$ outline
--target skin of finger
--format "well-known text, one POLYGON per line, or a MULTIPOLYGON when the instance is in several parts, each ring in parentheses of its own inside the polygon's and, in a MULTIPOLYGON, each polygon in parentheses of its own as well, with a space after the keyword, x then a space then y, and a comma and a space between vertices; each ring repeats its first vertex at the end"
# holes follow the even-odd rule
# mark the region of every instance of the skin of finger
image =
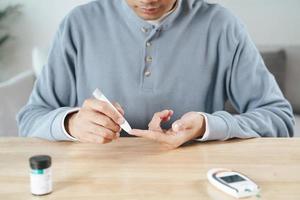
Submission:
POLYGON ((97 124, 92 123, 88 123, 86 129, 89 132, 107 139, 114 139, 116 137, 117 133, 110 130, 104 127, 97 124))
POLYGON ((161 132, 163 131, 160 124, 161 124, 161 119, 155 119, 153 118, 148 125, 148 129, 151 131, 157 131, 161 132))
POLYGON ((164 132, 163 131, 161 127, 161 123, 163 120, 164 119, 169 119, 171 114, 173 113, 169 111, 171 110, 163 110, 163 111, 155 113, 152 119, 148 125, 149 130, 164 132))
MULTIPOLYGON (((88 133, 86 124, 90 123, 85 116, 85 110, 84 108, 79 111, 80 112, 73 113, 69 116, 68 127, 69 125, 68 130, 67 128, 69 134, 76 138, 80 141, 90 142, 97 143, 101 143, 101 141, 99 141, 99 139, 95 142, 92 137, 94 136, 89 136, 90 133, 88 133)), ((112 139, 105 139, 105 141, 108 140, 108 141, 112 139)))
MULTIPOLYGON (((172 129, 176 132, 181 131, 187 129, 193 128, 196 122, 195 121, 195 116, 192 115, 192 113, 189 113, 185 114, 185 115, 181 117, 181 119, 175 121, 172 125, 172 129)), ((200 124, 200 119, 199 122, 200 124)))
POLYGON ((191 137, 190 141, 191 140, 200 137, 205 133, 205 119, 203 115, 196 112, 190 112, 186 114, 181 118, 184 120, 187 127, 185 128, 190 129, 191 133, 189 134, 191 137))
POLYGON ((125 114, 125 112, 119 108, 116 107, 116 108, 121 115, 124 116, 125 114))
POLYGON ((118 140, 116 139, 120 138, 120 132, 117 132, 115 137, 114 140, 118 140))
POLYGON ((163 143, 162 145, 168 150, 172 150, 177 148, 181 145, 174 145, 163 143))
POLYGON ((115 140, 112 140, 104 138, 103 143, 101 144, 105 144, 113 142, 115 140))
POLYGON ((177 143, 181 143, 180 145, 194 138, 193 134, 194 136, 194 129, 192 128, 186 128, 179 119, 178 122, 175 122, 172 125, 172 127, 168 133, 170 134, 168 135, 172 135, 176 138, 177 142, 177 143), (176 125, 179 121, 179 123, 183 125, 179 126, 181 127, 176 127, 176 125))
POLYGON ((169 114, 163 118, 162 119, 163 122, 165 122, 169 121, 174 113, 172 110, 169 110, 169 114))
POLYGON ((114 107, 124 116, 125 113, 124 110, 121 105, 117 102, 113 103, 114 107))
POLYGON ((110 131, 117 132, 121 130, 120 126, 113 121, 112 122, 111 118, 110 118, 103 114, 95 111, 93 110, 89 110, 85 111, 85 116, 89 121, 102 126, 106 128, 112 130, 110 131))
POLYGON ((154 116, 155 117, 160 117, 161 119, 169 117, 172 113, 172 111, 170 110, 163 110, 163 111, 155 113, 154 116))
POLYGON ((104 142, 108 141, 104 138, 100 136, 92 134, 93 133, 87 133, 85 134, 81 134, 79 138, 80 141, 86 143, 104 144, 104 142))
POLYGON ((121 121, 122 118, 124 120, 122 115, 118 112, 113 109, 111 105, 109 105, 109 103, 99 100, 95 99, 89 99, 88 101, 83 104, 88 108, 94 110, 98 112, 100 112, 109 117, 116 123, 118 124, 122 124, 121 121))
MULTIPOLYGON (((141 137, 154 140, 159 142, 167 146, 172 149, 176 148, 180 146, 184 143, 192 139, 193 139, 192 134, 192 130, 187 130, 183 132, 182 131, 177 133, 171 130, 168 130, 166 135, 167 137, 162 139, 162 137, 155 134, 153 133, 158 133, 157 131, 140 131, 134 132, 135 135, 141 137)), ((184 120, 187 120, 191 118, 192 114, 191 113, 183 117, 184 120)), ((157 113, 158 117, 160 113, 157 113)), ((161 132, 159 133, 161 134, 163 133, 161 132)))
POLYGON ((195 126, 196 125, 201 125, 204 119, 203 115, 199 113, 195 112, 189 112, 185 114, 180 118, 186 123, 183 124, 186 124, 185 128, 191 128, 195 126))
POLYGON ((180 146, 184 143, 188 141, 188 139, 187 135, 181 132, 180 133, 176 133, 171 130, 167 130, 168 134, 165 134, 161 132, 151 131, 134 129, 134 135, 136 135, 136 136, 148 139, 158 142, 164 146, 166 146, 170 149, 174 149, 180 146))
POLYGON ((181 120, 175 120, 177 121, 173 122, 172 126, 172 130, 175 132, 178 132, 185 129, 185 128, 181 120))
POLYGON ((170 115, 169 117, 165 118, 162 119, 162 122, 166 122, 170 121, 171 117, 170 115))
POLYGON ((158 142, 163 145, 168 147, 170 149, 174 149, 180 146, 185 142, 186 142, 186 137, 185 139, 184 135, 179 135, 173 132, 173 134, 167 134, 160 132, 151 132, 153 133, 148 133, 146 136, 146 138, 151 139, 158 142))
MULTIPOLYGON (((76 114, 78 115, 73 117, 76 118, 76 121, 72 129, 75 129, 72 131, 72 135, 82 141, 83 140, 85 140, 86 134, 89 134, 89 132, 93 132, 93 130, 95 130, 93 134, 100 135, 101 137, 105 137, 106 140, 110 140, 119 138, 119 136, 117 136, 117 131, 118 133, 121 129, 118 124, 116 130, 116 131, 107 130, 102 129, 105 127, 99 126, 99 125, 92 122, 85 116, 89 115, 87 113, 95 112, 96 114, 100 114, 97 112, 83 108, 82 108, 79 113, 76 114), (92 126, 94 128, 92 128, 88 126, 92 126)), ((111 119, 104 115, 102 115, 110 120, 112 120, 111 119)), ((111 123, 115 124, 114 122, 111 123)))
POLYGON ((136 136, 141 137, 148 139, 149 139, 159 142, 166 142, 167 138, 164 133, 156 131, 143 130, 137 129, 133 129, 131 133, 136 136))
MULTIPOLYGON (((149 139, 151 139, 159 142, 171 148, 176 148, 180 146, 184 143, 190 140, 194 139, 195 135, 194 130, 193 128, 188 128, 183 131, 175 132, 171 130, 173 129, 168 130, 166 134, 166 139, 165 137, 162 141, 161 137, 154 136, 150 133, 154 133, 155 132, 147 131, 140 131, 136 132, 136 135, 142 137, 149 139)), ((193 114, 189 114, 185 116, 184 120, 188 120, 197 119, 199 118, 192 115, 193 114)))
POLYGON ((114 140, 110 139, 104 138, 98 135, 96 135, 92 133, 85 133, 87 134, 82 134, 79 140, 81 142, 87 143, 102 144, 106 144, 111 142, 114 140))

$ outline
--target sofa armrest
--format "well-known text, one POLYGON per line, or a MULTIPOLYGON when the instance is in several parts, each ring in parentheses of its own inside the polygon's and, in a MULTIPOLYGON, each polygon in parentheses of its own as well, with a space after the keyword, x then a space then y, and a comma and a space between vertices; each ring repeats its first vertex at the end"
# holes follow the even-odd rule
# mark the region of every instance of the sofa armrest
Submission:
POLYGON ((22 73, 5 82, 1 83, 0 84, 0 136, 18 136, 18 129, 16 121, 16 115, 21 108, 26 104, 30 95, 34 84, 35 78, 34 72, 31 70, 22 73))

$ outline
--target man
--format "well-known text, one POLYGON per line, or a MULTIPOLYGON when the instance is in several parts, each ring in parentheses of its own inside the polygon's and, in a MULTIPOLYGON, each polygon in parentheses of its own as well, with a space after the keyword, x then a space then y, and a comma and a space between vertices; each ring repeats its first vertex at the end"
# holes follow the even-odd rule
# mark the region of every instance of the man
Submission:
POLYGON ((107 143, 120 138, 120 126, 125 118, 135 129, 129 134, 155 140, 170 147, 175 148, 190 140, 226 140, 231 138, 272 137, 282 137, 293 136, 293 116, 291 106, 283 96, 274 78, 268 71, 258 51, 248 35, 245 27, 238 19, 223 7, 200 0, 99 0, 76 8, 64 19, 57 33, 52 46, 48 61, 36 83, 28 103, 21 111, 18 116, 21 136, 39 137, 51 140, 78 140, 84 142, 107 143), (119 112, 115 112, 107 103, 91 98, 91 94, 98 87, 111 100, 119 102, 114 104, 119 112), (228 99, 240 114, 232 115, 224 110, 224 104, 228 99))

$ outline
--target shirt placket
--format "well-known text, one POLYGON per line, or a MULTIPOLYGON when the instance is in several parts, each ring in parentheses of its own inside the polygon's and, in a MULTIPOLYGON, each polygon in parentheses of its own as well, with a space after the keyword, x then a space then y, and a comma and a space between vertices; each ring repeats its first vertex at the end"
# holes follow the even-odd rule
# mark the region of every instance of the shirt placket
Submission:
POLYGON ((143 46, 143 55, 142 78, 142 89, 147 90, 153 90, 153 87, 155 79, 154 73, 156 61, 155 54, 156 56, 155 47, 154 49, 155 43, 154 38, 156 38, 160 35, 158 33, 160 30, 160 28, 156 28, 153 26, 149 26, 151 27, 142 27, 141 30, 145 37, 145 40, 143 46))

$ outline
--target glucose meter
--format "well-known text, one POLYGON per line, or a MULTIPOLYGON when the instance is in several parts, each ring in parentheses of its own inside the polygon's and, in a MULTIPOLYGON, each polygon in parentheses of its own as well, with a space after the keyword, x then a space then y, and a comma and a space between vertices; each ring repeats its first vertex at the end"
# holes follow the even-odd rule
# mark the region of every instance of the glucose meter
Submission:
POLYGON ((231 170, 219 168, 208 170, 207 177, 210 183, 222 191, 236 198, 241 198, 253 196, 258 195, 259 191, 259 188, 254 182, 244 175, 240 173, 231 170))

